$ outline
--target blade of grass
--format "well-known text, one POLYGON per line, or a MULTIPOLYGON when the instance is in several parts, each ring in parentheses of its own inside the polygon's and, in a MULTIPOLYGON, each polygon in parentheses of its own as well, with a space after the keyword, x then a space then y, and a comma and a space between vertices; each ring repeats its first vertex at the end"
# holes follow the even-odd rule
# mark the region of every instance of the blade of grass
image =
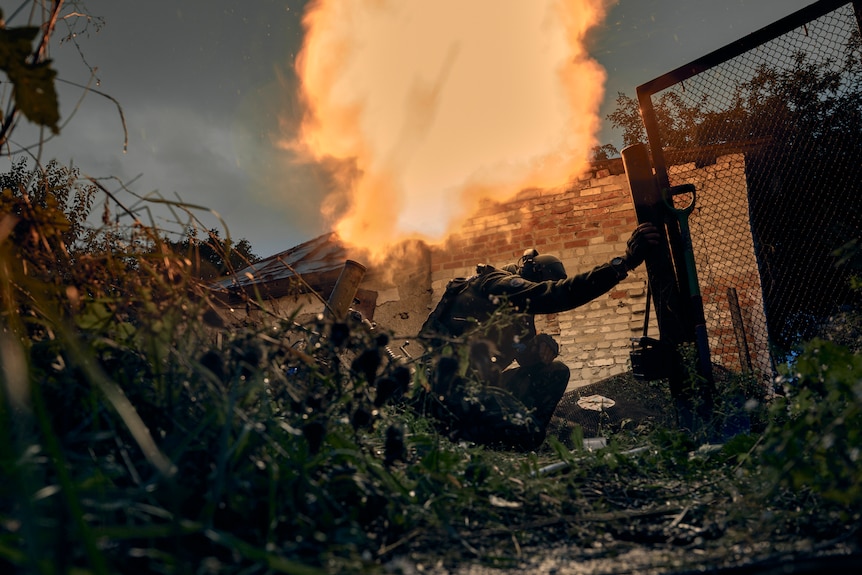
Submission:
POLYGON ((92 532, 99 538, 109 539, 113 541, 124 540, 150 539, 169 538, 197 533, 203 531, 203 524, 184 520, 175 522, 159 524, 151 524, 131 526, 125 525, 115 525, 95 527, 92 532))
POLYGON ((219 531, 209 529, 204 534, 213 542, 221 545, 247 559, 265 564, 272 571, 294 575, 323 575, 327 572, 322 569, 300 563, 274 554, 258 548, 232 535, 219 531))
POLYGON ((76 487, 69 472, 69 466, 63 452, 59 441, 53 430, 48 412, 39 385, 31 385, 31 397, 35 418, 42 434, 45 448, 54 465, 58 481, 71 518, 78 530, 91 566, 94 573, 108 575, 109 571, 104 557, 97 544, 96 539, 86 519, 78 496, 76 487))
POLYGON ((66 332, 64 336, 64 342, 70 350, 70 357, 76 358, 76 363, 84 372, 90 381, 98 387, 120 417, 139 446, 147 460, 164 476, 170 478, 176 473, 176 467, 161 451, 155 443, 149 430, 121 388, 107 376, 83 347, 75 336, 66 332))

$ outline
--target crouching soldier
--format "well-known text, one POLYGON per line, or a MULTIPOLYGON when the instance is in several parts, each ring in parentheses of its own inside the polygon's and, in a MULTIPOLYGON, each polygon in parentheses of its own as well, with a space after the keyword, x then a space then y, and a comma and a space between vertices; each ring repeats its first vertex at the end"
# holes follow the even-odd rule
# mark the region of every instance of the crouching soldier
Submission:
POLYGON ((430 391, 426 407, 452 437, 485 445, 526 450, 537 449, 544 440, 553 414, 567 387, 570 375, 568 366, 556 359, 559 354, 558 344, 551 336, 536 331, 533 315, 559 313, 579 307, 608 292, 643 262, 651 247, 659 243, 661 236, 653 224, 640 224, 628 239, 626 254, 586 272, 568 278, 562 262, 558 258, 528 250, 520 260, 501 269, 481 264, 473 277, 452 279, 440 301, 424 323, 419 335, 425 342, 442 351, 443 355, 429 374, 430 391), (462 358, 469 366, 464 374, 461 368, 462 358))

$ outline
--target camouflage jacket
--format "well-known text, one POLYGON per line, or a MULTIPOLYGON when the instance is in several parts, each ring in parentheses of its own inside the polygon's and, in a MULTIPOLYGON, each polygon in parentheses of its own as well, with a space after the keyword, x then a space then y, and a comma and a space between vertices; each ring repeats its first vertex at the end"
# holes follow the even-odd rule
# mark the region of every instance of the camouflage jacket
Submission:
POLYGON ((468 334, 483 337, 495 345, 498 366, 503 369, 515 359, 522 358, 530 354, 530 343, 536 335, 533 315, 556 313, 570 310, 585 304, 607 292, 619 282, 616 271, 606 263, 587 272, 556 281, 532 282, 512 273, 482 264, 477 267, 477 274, 469 278, 456 278, 450 281, 442 298, 423 326, 420 335, 426 337, 458 338, 468 334))

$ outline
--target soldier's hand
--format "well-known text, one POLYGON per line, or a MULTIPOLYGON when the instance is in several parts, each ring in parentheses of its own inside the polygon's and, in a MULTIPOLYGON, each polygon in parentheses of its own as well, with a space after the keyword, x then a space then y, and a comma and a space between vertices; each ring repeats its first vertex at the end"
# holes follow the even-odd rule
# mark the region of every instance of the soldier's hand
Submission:
POLYGON ((548 365, 552 363, 559 354, 559 346, 555 340, 549 335, 544 333, 539 333, 536 338, 536 342, 538 347, 538 353, 541 363, 548 365))
POLYGON ((661 235, 658 229, 651 223, 641 223, 633 232, 627 242, 627 247, 625 257, 627 269, 632 270, 641 264, 652 249, 660 243, 661 239, 661 235))

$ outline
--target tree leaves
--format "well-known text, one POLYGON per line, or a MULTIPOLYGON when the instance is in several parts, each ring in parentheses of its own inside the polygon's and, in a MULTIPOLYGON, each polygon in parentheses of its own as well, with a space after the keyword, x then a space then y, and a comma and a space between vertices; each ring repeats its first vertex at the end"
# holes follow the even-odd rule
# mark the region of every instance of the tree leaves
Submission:
POLYGON ((40 29, 36 27, 19 27, 15 28, 0 29, 0 70, 4 71, 13 86, 13 97, 17 107, 31 122, 50 128, 54 134, 58 134, 59 110, 58 99, 54 82, 57 72, 50 67, 51 61, 32 61, 32 44, 40 29))

